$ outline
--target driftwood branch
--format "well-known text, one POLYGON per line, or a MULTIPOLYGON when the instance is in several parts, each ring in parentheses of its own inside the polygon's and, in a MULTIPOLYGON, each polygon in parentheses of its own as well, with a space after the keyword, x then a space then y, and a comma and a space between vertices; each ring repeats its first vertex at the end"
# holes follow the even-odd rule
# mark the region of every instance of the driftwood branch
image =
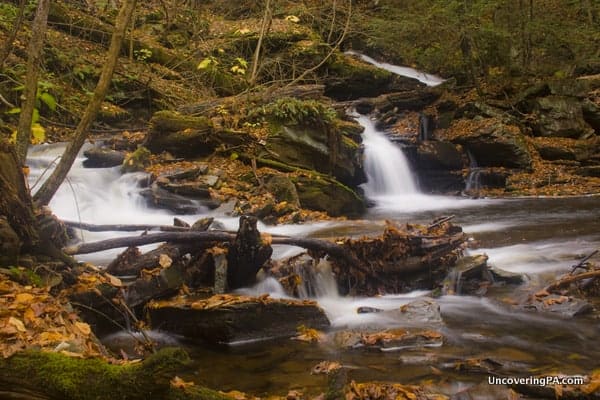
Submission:
POLYGON ((548 292, 552 292, 568 286, 573 283, 583 280, 593 278, 600 278, 600 270, 594 270, 587 272, 576 275, 568 275, 551 284, 544 289, 548 292))
POLYGON ((600 252, 598 251, 600 250, 595 250, 590 254, 582 259, 580 262, 575 265, 572 266, 571 273, 572 273, 579 268, 583 268, 584 264, 593 257, 600 252))
POLYGON ((152 231, 154 230, 166 232, 186 232, 190 231, 190 227, 185 227, 166 225, 157 225, 135 224, 111 224, 99 225, 80 222, 63 220, 63 223, 67 226, 73 228, 81 229, 92 232, 117 231, 131 232, 136 231, 152 231))

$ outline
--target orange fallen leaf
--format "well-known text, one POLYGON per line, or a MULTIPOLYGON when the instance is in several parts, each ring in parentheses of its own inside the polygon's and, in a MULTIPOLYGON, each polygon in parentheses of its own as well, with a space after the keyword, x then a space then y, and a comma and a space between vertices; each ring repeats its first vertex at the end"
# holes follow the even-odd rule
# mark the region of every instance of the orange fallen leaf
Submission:
POLYGON ((91 329, 89 325, 87 323, 76 321, 74 324, 80 332, 84 334, 85 336, 89 336, 91 333, 91 329))
POLYGON ((171 387, 176 388, 184 389, 188 387, 196 385, 195 384, 195 383, 191 381, 187 382, 177 376, 175 376, 170 382, 171 387))
POLYGON ((34 296, 29 293, 19 293, 15 296, 15 300, 13 300, 17 303, 28 303, 32 301, 34 297, 34 296))
POLYGON ((22 332, 26 332, 26 329, 22 321, 21 320, 11 316, 12 317, 9 317, 8 323, 13 326, 19 331, 22 332))

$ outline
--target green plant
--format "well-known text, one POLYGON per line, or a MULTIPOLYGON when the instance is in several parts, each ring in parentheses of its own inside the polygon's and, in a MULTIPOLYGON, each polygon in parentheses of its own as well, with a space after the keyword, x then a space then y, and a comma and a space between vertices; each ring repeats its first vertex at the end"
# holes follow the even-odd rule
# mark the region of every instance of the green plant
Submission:
POLYGON ((134 52, 134 56, 137 61, 144 62, 148 61, 152 56, 152 52, 151 50, 146 48, 141 48, 143 49, 135 50, 134 52))
POLYGON ((304 124, 318 123, 331 124, 336 117, 336 113, 334 109, 324 105, 318 101, 314 100, 301 100, 289 97, 284 97, 268 104, 251 110, 248 114, 248 122, 252 123, 258 120, 272 118, 282 123, 293 124, 299 125, 304 124))
MULTIPOLYGON (((36 96, 36 105, 33 111, 31 130, 31 142, 34 144, 38 144, 44 142, 46 137, 45 132, 45 128, 39 123, 40 115, 40 109, 44 104, 50 111, 55 112, 57 104, 56 99, 49 91, 55 87, 52 83, 44 81, 39 81, 36 96)), ((14 107, 7 111, 6 114, 10 114, 17 115, 21 113, 21 107, 14 107)), ((14 88, 15 91, 24 91, 24 85, 20 85, 14 88)), ((16 129, 11 137, 11 141, 16 141, 17 132, 16 129)))

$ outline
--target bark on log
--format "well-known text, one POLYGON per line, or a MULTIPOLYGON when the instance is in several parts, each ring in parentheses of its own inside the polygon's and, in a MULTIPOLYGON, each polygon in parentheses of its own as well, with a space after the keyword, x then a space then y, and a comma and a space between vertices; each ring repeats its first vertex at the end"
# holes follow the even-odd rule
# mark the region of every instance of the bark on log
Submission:
POLYGON ((248 286, 254 283, 256 275, 266 261, 270 258, 272 251, 270 244, 263 242, 260 233, 257 228, 257 218, 250 216, 240 216, 239 229, 234 241, 230 244, 227 259, 228 262, 227 275, 228 288, 233 289, 248 286))

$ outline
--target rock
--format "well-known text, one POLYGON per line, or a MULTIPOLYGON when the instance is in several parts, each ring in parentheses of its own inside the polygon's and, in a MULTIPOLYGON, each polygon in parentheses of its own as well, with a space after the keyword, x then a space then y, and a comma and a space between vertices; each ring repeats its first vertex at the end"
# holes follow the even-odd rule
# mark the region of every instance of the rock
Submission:
POLYGON ((132 308, 143 305, 152 299, 163 298, 173 295, 181 288, 184 283, 184 274, 179 265, 174 264, 167 267, 161 267, 159 274, 151 273, 144 274, 126 288, 124 296, 128 306, 132 308))
POLYGON ((195 200, 191 200, 187 198, 170 192, 160 187, 154 182, 151 187, 143 190, 140 193, 147 201, 150 206, 167 209, 179 214, 193 214, 201 212, 203 207, 215 208, 219 206, 215 201, 209 200, 202 202, 195 200))
POLYGON ((329 327, 329 322, 323 310, 313 301, 274 299, 267 296, 255 297, 232 295, 217 295, 204 300, 194 301, 187 299, 178 299, 171 301, 149 303, 147 308, 152 329, 159 329, 181 335, 189 339, 217 343, 227 343, 285 337, 291 337, 297 334, 297 327, 303 325, 308 328, 323 329, 329 327))
POLYGON ((525 139, 519 127, 514 125, 507 125, 494 118, 468 120, 462 119, 454 122, 450 128, 453 142, 463 145, 473 156, 479 166, 488 167, 496 166, 500 167, 530 169, 532 161, 525 139))
POLYGON ((127 155, 124 160, 121 169, 123 173, 142 171, 150 164, 150 152, 146 147, 140 146, 133 152, 127 155))
POLYGON ((125 159, 125 155, 123 151, 118 151, 103 147, 98 148, 97 147, 87 150, 83 153, 86 158, 83 162, 84 167, 89 168, 105 168, 117 166, 121 165, 125 159))
POLYGON ((582 176, 592 177, 596 177, 600 178, 600 165, 597 165, 593 166, 586 166, 577 168, 575 171, 576 174, 582 176))
MULTIPOLYGON (((534 144, 535 148, 543 159, 551 161, 560 160, 577 160, 577 155, 575 151, 571 146, 567 146, 557 143, 551 143, 535 141, 534 144)), ((568 140, 567 138, 562 140, 568 140)))
POLYGON ((350 332, 339 332, 334 339, 337 343, 342 344, 342 347, 347 347, 357 349, 364 348, 372 350, 378 350, 386 352, 404 350, 414 348, 435 347, 439 347, 443 345, 443 335, 437 331, 427 330, 407 330, 399 328, 397 329, 389 329, 382 331, 366 333, 350 332))
POLYGON ((360 148, 359 144, 334 127, 328 128, 316 126, 290 126, 271 124, 271 132, 266 142, 265 151, 259 157, 288 165, 332 175, 339 181, 352 186, 360 184, 366 181, 362 165, 360 148), (331 144, 334 140, 336 149, 332 151, 331 144))
POLYGON ((508 284, 513 284, 517 285, 521 284, 525 281, 524 276, 520 274, 507 271, 492 266, 488 269, 493 278, 494 282, 502 282, 508 284))
POLYGON ((170 111, 160 111, 154 114, 150 122, 150 129, 144 145, 154 153, 166 151, 178 157, 188 157, 205 156, 212 153, 217 146, 224 144, 234 146, 239 146, 250 140, 245 134, 224 129, 216 129, 213 122, 205 117, 197 117, 181 115, 170 111))
POLYGON ((188 168, 179 168, 166 174, 162 176, 171 181, 185 180, 192 179, 196 179, 200 175, 206 174, 208 171, 208 165, 198 165, 188 168))
POLYGON ((595 103, 589 100, 585 100, 582 104, 582 111, 584 120, 595 130, 596 135, 600 135, 600 104, 597 102, 595 103))
POLYGON ((172 193, 183 196, 199 199, 210 199, 210 191, 209 189, 217 185, 219 181, 219 177, 212 175, 202 175, 193 180, 181 182, 166 182, 162 180, 157 180, 157 184, 162 188, 172 193))
POLYGON ((433 170, 413 170, 419 183, 419 188, 423 193, 438 194, 460 194, 465 187, 465 181, 461 171, 433 170))
POLYGON ((291 180, 287 176, 279 175, 273 175, 266 183, 266 187, 269 192, 274 196, 277 202, 284 202, 284 201, 299 208, 300 204, 298 193, 295 186, 291 180))
POLYGON ((539 298, 534 296, 529 302, 521 306, 521 308, 527 311, 532 311, 545 312, 559 315, 566 318, 572 318, 576 316, 585 315, 591 313, 593 309, 592 305, 585 300, 578 299, 573 297, 562 296, 554 294, 551 294, 547 296, 539 298))
POLYGON ((330 216, 358 216, 365 212, 366 207, 364 198, 360 197, 357 193, 333 179, 318 175, 312 177, 300 176, 290 178, 296 187, 301 207, 308 209, 327 212, 330 216))
POLYGON ((417 145, 416 161, 415 166, 417 169, 440 170, 461 170, 463 167, 463 156, 462 154, 453 143, 442 141, 424 141, 417 145))
POLYGON ((535 100, 533 108, 536 116, 536 121, 533 126, 534 134, 538 136, 558 137, 584 138, 594 133, 593 128, 588 125, 584 119, 583 114, 582 102, 578 99, 572 97, 551 95, 546 97, 539 98, 535 100))
POLYGON ((423 297, 413 301, 395 310, 387 310, 382 312, 381 315, 394 321, 398 326, 407 327, 413 327, 432 326, 441 327, 443 323, 439 304, 431 298, 427 297, 423 297))
POLYGON ((482 281, 492 282, 491 274, 489 274, 487 262, 488 258, 487 255, 476 255, 474 256, 466 256, 459 259, 454 267, 450 272, 444 283, 444 293, 455 294, 473 293, 478 290, 482 281))

